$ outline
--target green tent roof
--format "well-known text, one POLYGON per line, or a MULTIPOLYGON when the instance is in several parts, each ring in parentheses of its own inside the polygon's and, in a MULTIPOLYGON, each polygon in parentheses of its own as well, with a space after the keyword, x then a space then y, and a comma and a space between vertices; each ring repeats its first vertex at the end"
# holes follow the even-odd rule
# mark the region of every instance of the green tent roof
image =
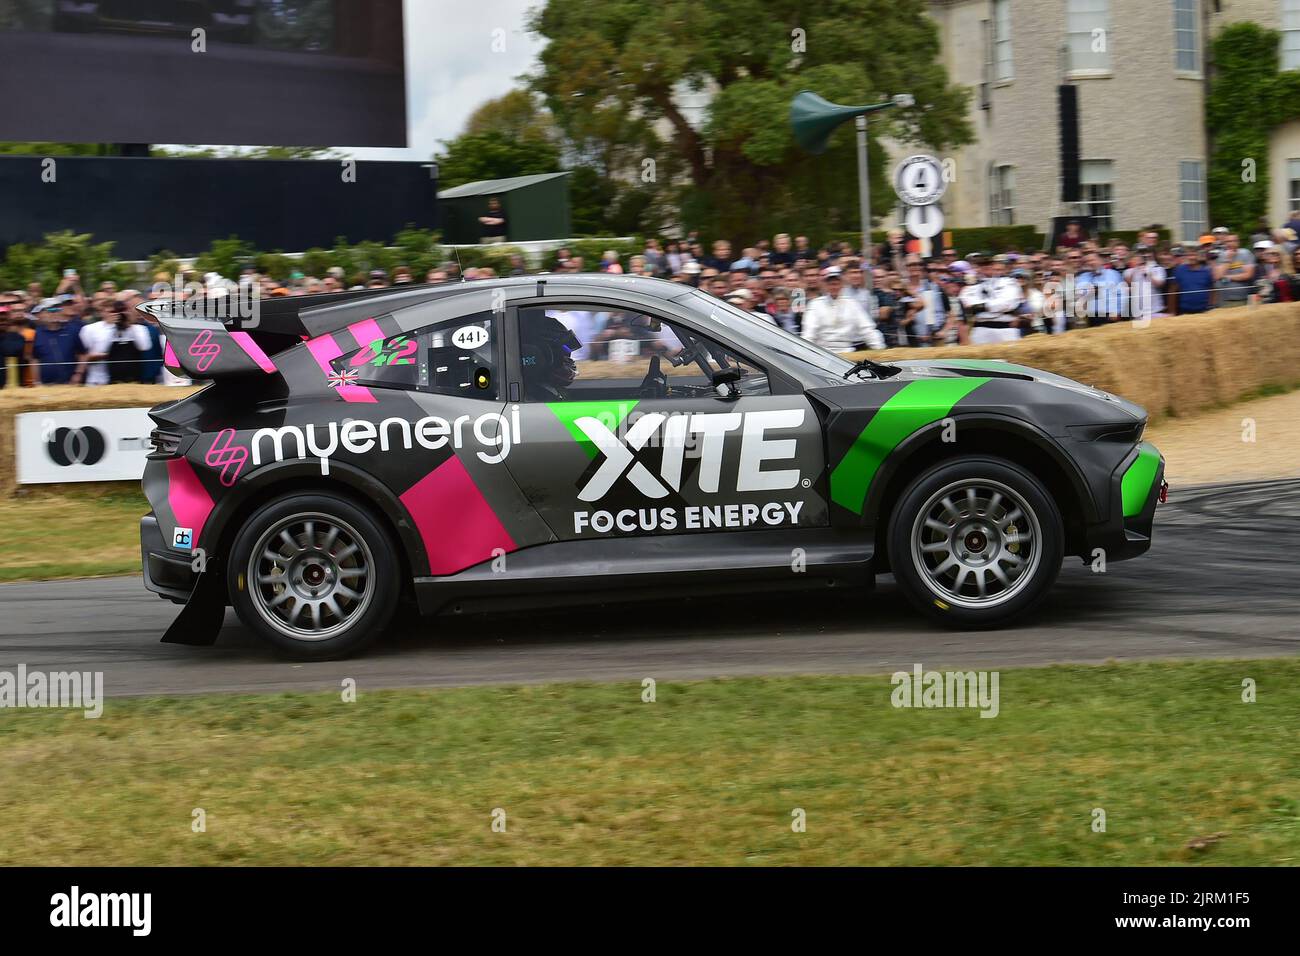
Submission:
POLYGON ((569 175, 568 171, 546 174, 540 174, 494 180, 481 181, 464 184, 438 193, 437 199, 448 199, 500 194, 569 175))

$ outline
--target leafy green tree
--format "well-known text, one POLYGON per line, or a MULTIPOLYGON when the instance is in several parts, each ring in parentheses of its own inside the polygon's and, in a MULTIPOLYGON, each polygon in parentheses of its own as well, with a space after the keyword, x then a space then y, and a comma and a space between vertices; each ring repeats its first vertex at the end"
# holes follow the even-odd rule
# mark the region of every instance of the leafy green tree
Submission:
POLYGON ((517 89, 484 103, 474 111, 466 122, 463 132, 469 135, 479 135, 489 133, 501 133, 513 138, 528 142, 556 142, 560 135, 550 114, 538 103, 534 94, 525 89, 517 89))
POLYGON ((584 146, 608 175, 636 178, 649 158, 658 166, 657 184, 682 172, 690 186, 681 199, 684 223, 742 240, 780 228, 857 226, 853 129, 838 131, 828 154, 814 158, 797 150, 789 126, 789 103, 799 89, 813 89, 834 102, 865 104, 904 91, 916 96, 915 108, 889 111, 872 121, 873 190, 883 194, 887 180, 876 136, 887 135, 939 149, 969 143, 972 133, 967 118, 970 90, 951 84, 940 61, 938 30, 926 14, 924 0, 834 0, 794 7, 783 0, 664 0, 650 5, 637 0, 603 0, 598 5, 549 0, 532 15, 531 28, 548 41, 532 83, 569 139, 584 146), (683 105, 691 92, 704 95, 702 115, 692 115, 683 105))
POLYGON ((614 182, 600 174, 596 167, 582 166, 573 170, 569 178, 569 191, 571 214, 571 227, 575 236, 583 236, 609 234, 610 230, 607 224, 607 214, 614 202, 617 190, 614 182))
POLYGON ((445 151, 435 155, 439 170, 439 186, 444 189, 471 182, 553 172, 560 170, 559 151, 551 144, 539 141, 522 141, 496 130, 480 134, 464 134, 444 143, 445 151))
POLYGON ((52 294, 59 284, 64 270, 75 269, 80 277, 82 286, 89 293, 104 281, 111 280, 122 286, 133 278, 130 268, 112 262, 112 242, 94 243, 90 234, 76 234, 69 230, 46 234, 40 244, 14 244, 7 249, 0 265, 0 288, 9 289, 25 288, 32 281, 40 282, 46 295, 52 294))
POLYGON ((394 237, 393 244, 396 250, 396 264, 409 266, 416 281, 422 281, 427 272, 443 261, 444 257, 438 241, 439 237, 436 232, 408 227, 400 232, 394 237))
POLYGON ((195 263, 195 270, 201 275, 211 272, 215 272, 229 279, 234 279, 239 276, 244 265, 253 261, 256 251, 251 244, 232 235, 226 239, 213 241, 209 249, 198 256, 195 263))

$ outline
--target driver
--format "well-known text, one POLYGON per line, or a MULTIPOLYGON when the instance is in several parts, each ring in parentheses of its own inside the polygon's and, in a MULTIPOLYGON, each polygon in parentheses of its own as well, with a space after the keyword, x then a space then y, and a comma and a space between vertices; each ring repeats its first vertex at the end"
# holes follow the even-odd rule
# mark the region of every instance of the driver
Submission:
POLYGON ((525 401, 567 401, 567 389, 577 376, 577 365, 572 355, 582 348, 582 343, 573 332, 558 320, 549 316, 535 316, 523 325, 521 333, 521 358, 523 373, 525 401))

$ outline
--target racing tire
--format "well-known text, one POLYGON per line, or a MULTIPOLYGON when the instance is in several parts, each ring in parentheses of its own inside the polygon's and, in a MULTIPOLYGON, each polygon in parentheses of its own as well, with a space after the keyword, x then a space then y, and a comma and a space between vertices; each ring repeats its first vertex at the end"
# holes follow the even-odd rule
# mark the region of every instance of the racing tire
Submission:
POLYGON ((913 605, 931 618, 953 629, 977 630, 1003 626, 1032 610, 1046 595, 1058 575, 1063 560, 1064 532, 1058 505, 1036 477, 1008 461, 990 456, 970 456, 942 462, 923 472, 904 489, 890 516, 887 535, 890 562, 899 588, 913 605))
POLYGON ((344 497, 323 493, 292 493, 264 504, 250 517, 236 535, 229 564, 231 603, 242 622, 264 639, 282 656, 305 661, 333 660, 349 656, 369 645, 385 631, 399 602, 401 568, 391 536, 371 511, 344 497))

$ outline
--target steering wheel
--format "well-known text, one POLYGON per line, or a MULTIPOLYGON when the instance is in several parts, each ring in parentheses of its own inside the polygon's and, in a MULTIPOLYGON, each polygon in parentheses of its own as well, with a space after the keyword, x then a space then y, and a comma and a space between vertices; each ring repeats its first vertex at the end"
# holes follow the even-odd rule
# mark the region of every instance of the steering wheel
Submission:
POLYGON ((654 355, 650 361, 647 373, 638 389, 637 395, 642 398, 662 398, 668 395, 669 389, 666 375, 662 372, 660 359, 659 355, 654 355))

